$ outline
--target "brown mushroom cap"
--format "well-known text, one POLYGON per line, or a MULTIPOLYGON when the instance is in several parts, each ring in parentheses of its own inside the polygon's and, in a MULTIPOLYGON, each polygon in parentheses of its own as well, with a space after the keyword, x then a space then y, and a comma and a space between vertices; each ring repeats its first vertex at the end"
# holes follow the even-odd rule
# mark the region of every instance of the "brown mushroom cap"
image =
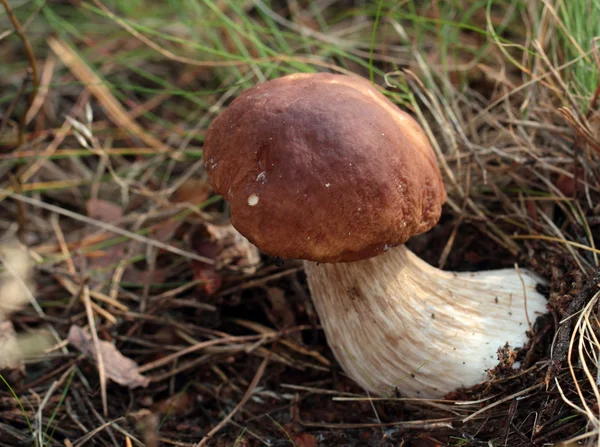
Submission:
POLYGON ((243 92, 209 127, 204 146, 205 167, 215 191, 230 202, 232 222, 236 229, 267 254, 284 258, 297 258, 320 262, 345 262, 370 258, 406 241, 413 235, 427 231, 438 222, 446 194, 434 153, 422 129, 416 121, 398 108, 363 78, 321 73, 289 75, 257 85, 243 92))

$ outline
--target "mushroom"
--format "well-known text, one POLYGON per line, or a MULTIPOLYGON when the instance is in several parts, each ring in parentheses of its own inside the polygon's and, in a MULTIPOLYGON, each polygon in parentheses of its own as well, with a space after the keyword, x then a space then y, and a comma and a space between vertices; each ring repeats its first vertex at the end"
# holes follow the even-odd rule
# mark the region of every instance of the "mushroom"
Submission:
POLYGON ((535 316, 546 311, 546 300, 535 288, 543 280, 530 271, 513 269, 460 273, 442 271, 421 260, 403 244, 412 236, 428 231, 438 222, 447 195, 434 153, 421 126, 364 79, 353 76, 321 73, 317 74, 293 74, 259 84, 243 92, 210 124, 204 144, 205 168, 215 191, 230 203, 232 225, 262 251, 276 257, 303 259, 312 298, 329 344, 345 373, 370 393, 384 396, 396 391, 406 396, 438 397, 462 387, 470 387, 485 380, 489 370, 499 365, 499 349, 524 347, 535 316))

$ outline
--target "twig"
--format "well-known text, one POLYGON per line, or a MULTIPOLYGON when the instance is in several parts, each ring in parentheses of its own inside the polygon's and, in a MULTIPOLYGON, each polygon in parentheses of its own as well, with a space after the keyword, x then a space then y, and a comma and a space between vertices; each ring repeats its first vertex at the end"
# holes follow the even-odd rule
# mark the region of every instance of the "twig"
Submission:
POLYGON ((50 222, 53 229, 56 235, 61 251, 64 256, 68 271, 74 277, 77 273, 73 261, 64 237, 64 234, 60 226, 58 215, 53 213, 50 218, 50 222))
POLYGON ((528 393, 538 388, 545 386, 545 382, 542 382, 510 395, 482 408, 463 419, 462 422, 465 423, 483 413, 503 403, 528 393))
POLYGON ((80 447, 87 443, 90 439, 100 432, 121 421, 125 420, 125 417, 120 417, 114 420, 109 421, 96 428, 85 435, 73 444, 73 447, 80 447))
POLYGON ((230 342, 243 342, 265 338, 269 338, 270 334, 268 335, 240 336, 234 336, 210 340, 196 344, 180 351, 174 353, 155 361, 146 364, 137 369, 140 374, 141 373, 163 366, 180 357, 214 345, 230 342))
POLYGON ((39 207, 55 213, 63 215, 84 223, 98 227, 103 229, 129 238, 181 256, 200 261, 211 265, 216 264, 214 260, 196 254, 167 244, 156 240, 145 237, 140 235, 104 222, 99 221, 54 205, 48 204, 36 199, 19 194, 14 193, 6 189, 0 188, 0 195, 4 195, 13 199, 39 207))

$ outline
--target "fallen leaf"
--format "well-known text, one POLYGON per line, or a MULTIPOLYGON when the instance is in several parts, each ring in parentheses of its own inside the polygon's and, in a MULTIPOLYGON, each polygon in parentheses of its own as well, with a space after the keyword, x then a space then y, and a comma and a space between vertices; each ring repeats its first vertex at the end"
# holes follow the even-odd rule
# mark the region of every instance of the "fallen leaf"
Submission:
MULTIPOLYGON (((93 271, 94 279, 103 282, 111 279, 115 269, 107 268, 118 264, 124 257, 128 242, 123 242, 95 252, 86 251, 85 258, 87 265, 82 265, 78 262, 80 271, 93 271)), ((101 199, 89 199, 86 204, 88 216, 100 221, 108 223, 115 222, 123 216, 123 209, 117 204, 101 199)), ((168 270, 156 268, 152 271, 141 270, 134 265, 127 265, 121 281, 139 284, 144 284, 149 281, 153 283, 162 283, 168 275, 168 270)), ((154 239, 168 242, 182 223, 169 220, 165 222, 159 222, 151 227, 154 239)), ((144 249, 143 245, 134 246, 138 253, 129 253, 129 255, 144 254, 144 249)))
POLYGON ((295 436, 295 445, 298 447, 317 447, 318 444, 316 439, 312 434, 308 433, 302 433, 295 436))
POLYGON ((131 414, 131 416, 136 422, 135 427, 137 432, 141 434, 144 440, 144 446, 149 447, 159 447, 160 445, 158 433, 161 421, 159 415, 147 409, 143 409, 131 414))
POLYGON ((195 395, 190 392, 181 392, 167 398, 154 404, 151 408, 154 412, 167 416, 184 416, 194 409, 195 395))
POLYGON ((569 175, 562 173, 557 177, 554 183, 555 185, 561 192, 565 197, 575 197, 577 193, 581 193, 584 189, 582 183, 580 183, 582 179, 585 179, 585 172, 583 168, 579 166, 572 168, 573 172, 573 175, 569 175))
MULTIPOLYGON (((85 256, 88 263, 87 267, 80 265, 80 270, 94 271, 94 278, 99 281, 105 281, 111 278, 114 270, 105 268, 115 265, 124 258, 126 243, 120 243, 95 252, 87 252, 85 256)), ((123 209, 118 205, 112 202, 101 199, 89 199, 86 204, 88 216, 97 220, 108 223, 115 222, 123 216, 123 209)), ((147 281, 158 283, 163 282, 167 275, 167 271, 156 269, 152 272, 140 270, 133 265, 128 265, 121 280, 128 282, 139 284, 143 284, 147 281)))
MULTIPOLYGON (((94 279, 103 282, 110 278, 112 274, 112 269, 105 268, 118 263, 125 256, 125 245, 121 243, 93 252, 88 252, 81 256, 75 257, 75 263, 78 269, 82 271, 93 271, 94 279)), ((119 205, 102 199, 91 199, 86 202, 86 208, 88 216, 96 220, 107 223, 112 223, 123 217, 123 210, 119 205)))
MULTIPOLYGON (((112 343, 103 340, 99 341, 100 354, 104 361, 105 370, 107 377, 119 384, 130 388, 147 387, 151 380, 138 372, 139 367, 136 362, 122 355, 112 343)), ((68 337, 68 341, 81 352, 94 362, 96 361, 96 348, 91 335, 89 335, 80 327, 76 325, 72 325, 69 331, 68 337)))
POLYGON ((533 201, 528 201, 527 204, 527 213, 530 218, 534 221, 538 221, 538 214, 536 206, 536 203, 533 201))
POLYGON ((164 268, 156 268, 153 270, 141 270, 132 266, 126 270, 122 278, 122 282, 133 283, 138 285, 142 285, 147 283, 155 284, 159 284, 165 281, 169 274, 169 270, 164 268))
POLYGON ((249 274, 254 273, 260 263, 260 255, 258 249, 243 236, 230 224, 213 224, 205 221, 190 234, 190 245, 194 251, 200 255, 215 260, 214 265, 193 261, 192 266, 195 278, 204 281, 199 287, 208 294, 213 294, 218 290, 222 282, 222 271, 228 266, 234 266, 240 268, 249 274))
POLYGON ((555 183, 556 187, 567 197, 573 197, 576 191, 576 184, 575 179, 571 177, 561 173, 555 183))
POLYGON ((155 239, 160 241, 167 242, 171 241, 173 237, 179 228, 184 224, 184 220, 176 220, 172 218, 165 221, 159 222, 151 226, 151 233, 155 239))
POLYGON ((258 249, 229 223, 223 224, 215 224, 204 221, 191 235, 191 243, 192 248, 215 260, 217 269, 221 269, 228 265, 232 265, 243 268, 247 273, 251 274, 256 271, 260 263, 260 255, 258 249))
POLYGON ((123 216, 122 208, 117 204, 101 199, 89 199, 86 204, 88 217, 107 223, 111 223, 119 219, 123 216))
POLYGON ((191 261, 192 269, 194 273, 194 280, 199 281, 197 288, 198 289, 204 292, 208 295, 213 295, 220 289, 223 280, 222 277, 214 266, 198 261, 191 261))
POLYGON ((188 203, 194 205, 200 205, 209 198, 212 192, 212 188, 205 180, 199 179, 188 179, 173 193, 172 201, 176 203, 188 203))
MULTIPOLYGON (((290 301, 286 298, 283 290, 277 287, 265 287, 269 300, 271 304, 271 308, 266 310, 268 317, 275 326, 281 329, 286 329, 296 326, 296 315, 290 305, 290 301)), ((302 344, 302 336, 298 331, 289 335, 300 344, 302 344)))
POLYGON ((251 274, 255 273, 260 263, 260 253, 256 246, 254 245, 230 224, 220 226, 206 223, 207 230, 213 239, 220 241, 221 250, 216 258, 217 266, 221 268, 227 265, 234 265, 242 268, 246 273, 251 274))

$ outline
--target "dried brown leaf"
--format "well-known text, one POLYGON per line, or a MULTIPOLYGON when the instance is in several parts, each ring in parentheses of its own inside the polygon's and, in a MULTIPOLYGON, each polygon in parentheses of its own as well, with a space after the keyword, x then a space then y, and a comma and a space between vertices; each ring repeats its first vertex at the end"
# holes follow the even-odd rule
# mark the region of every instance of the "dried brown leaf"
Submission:
POLYGON ((224 225, 215 225, 208 223, 204 223, 206 230, 213 241, 218 241, 220 248, 221 248, 215 260, 218 268, 220 266, 233 265, 244 268, 247 273, 251 274, 255 272, 260 262, 260 255, 258 249, 247 239, 230 224, 224 225))
POLYGON ((151 409, 157 413, 168 416, 176 416, 180 417, 185 415, 194 409, 195 398, 196 398, 195 394, 191 392, 181 392, 169 397, 154 404, 151 409))
POLYGON ((191 245, 194 250, 216 261, 215 265, 218 270, 229 265, 241 267, 248 273, 254 273, 260 262, 260 255, 258 249, 242 235, 230 224, 213 224, 205 221, 191 236, 191 245))
MULTIPOLYGON (((284 291, 277 287, 265 287, 269 300, 271 304, 271 308, 267 310, 268 317, 275 326, 282 329, 294 327, 297 325, 296 320, 296 314, 291 307, 290 302, 286 297, 284 291)), ((302 344, 302 338, 300 333, 292 333, 291 336, 296 342, 302 344)))
POLYGON ((160 423, 160 419, 159 415, 147 409, 143 409, 131 414, 131 416, 136 422, 136 431, 142 435, 144 442, 145 447, 159 447, 160 443, 158 434, 160 423))
POLYGON ((199 282, 198 289, 204 292, 208 295, 213 295, 219 290, 222 284, 222 277, 214 266, 197 261, 192 261, 192 269, 194 273, 194 280, 199 282))
POLYGON ((207 258, 215 260, 215 265, 194 261, 192 265, 195 279, 203 281, 199 288, 208 294, 214 294, 220 287, 222 283, 222 270, 228 266, 240 267, 250 274, 255 272, 260 260, 259 250, 244 237, 230 224, 220 225, 205 222, 192 233, 190 244, 195 252, 207 258))
POLYGON ((199 205, 209 198, 212 192, 211 186, 204 180, 191 178, 186 180, 175 192, 171 200, 176 203, 187 203, 195 205, 199 205))
POLYGON ((318 445, 317 439, 311 434, 309 433, 302 433, 295 436, 295 445, 298 447, 317 447, 318 445))
POLYGON ((159 284, 165 281, 169 274, 169 270, 164 268, 157 268, 153 270, 141 270, 134 267, 129 267, 125 272, 122 278, 122 281, 136 284, 141 285, 147 283, 159 284))
POLYGON ((171 240, 178 230, 185 222, 182 220, 174 220, 173 218, 154 224, 151 228, 151 232, 153 236, 156 240, 167 242, 171 240))
MULTIPOLYGON (((137 363, 121 354, 113 344, 103 340, 99 341, 100 353, 103 359, 107 377, 119 384, 130 388, 145 387, 150 383, 150 379, 141 375, 138 371, 138 367, 137 363)), ((81 327, 74 325, 69 329, 68 341, 87 357, 94 361, 96 358, 96 351, 94 343, 91 336, 84 331, 81 327)))
POLYGON ((103 222, 110 223, 120 219, 123 215, 123 210, 119 205, 102 199, 89 199, 86 204, 87 213, 89 217, 103 222))
MULTIPOLYGON (((109 271, 100 271, 105 268, 117 264, 125 256, 125 244, 122 243, 111 246, 106 249, 95 252, 87 252, 84 259, 79 258, 77 264, 84 262, 88 265, 79 265, 81 271, 85 271, 94 270, 94 275, 97 280, 106 280, 113 274, 109 271)), ((123 217, 123 210, 119 205, 102 199, 91 199, 86 202, 86 209, 88 216, 96 220, 107 223, 112 223, 123 217)))

